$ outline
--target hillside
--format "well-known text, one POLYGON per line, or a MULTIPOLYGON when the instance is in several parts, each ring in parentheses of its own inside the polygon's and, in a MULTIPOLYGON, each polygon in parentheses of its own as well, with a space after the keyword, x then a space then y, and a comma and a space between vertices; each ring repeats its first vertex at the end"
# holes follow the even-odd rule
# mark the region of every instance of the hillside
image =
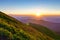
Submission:
POLYGON ((29 22, 37 24, 40 25, 42 25, 50 29, 51 30, 52 30, 58 34, 60 35, 60 23, 55 23, 47 21, 41 20, 33 20, 29 22))
POLYGON ((30 23, 30 27, 31 26, 44 34, 45 34, 57 40, 59 40, 60 38, 60 36, 58 35, 54 32, 45 27, 41 25, 30 23))
POLYGON ((58 40, 60 39, 56 39, 50 36, 45 33, 43 33, 45 31, 41 30, 42 31, 44 31, 42 32, 41 32, 37 30, 30 25, 23 24, 23 23, 19 21, 14 18, 11 17, 7 15, 2 12, 0 12, 0 40, 58 40))

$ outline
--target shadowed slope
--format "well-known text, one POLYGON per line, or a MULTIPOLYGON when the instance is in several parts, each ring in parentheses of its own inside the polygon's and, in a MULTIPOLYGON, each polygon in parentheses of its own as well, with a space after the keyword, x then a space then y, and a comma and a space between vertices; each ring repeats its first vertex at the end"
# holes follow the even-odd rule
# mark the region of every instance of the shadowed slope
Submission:
POLYGON ((59 40, 60 38, 60 36, 59 36, 55 33, 47 28, 41 25, 30 23, 30 27, 31 26, 44 34, 45 34, 57 40, 59 40))

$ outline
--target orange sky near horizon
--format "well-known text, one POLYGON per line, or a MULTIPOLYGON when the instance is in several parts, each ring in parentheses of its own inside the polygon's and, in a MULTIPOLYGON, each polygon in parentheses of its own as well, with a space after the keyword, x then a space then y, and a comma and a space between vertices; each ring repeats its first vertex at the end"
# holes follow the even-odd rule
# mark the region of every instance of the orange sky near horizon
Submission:
POLYGON ((31 15, 38 16, 41 15, 39 16, 46 15, 60 15, 60 13, 58 12, 3 12, 9 15, 31 15))
POLYGON ((55 11, 57 10, 54 11, 50 10, 52 11, 48 10, 42 10, 38 8, 34 8, 36 9, 32 9, 26 10, 28 9, 24 10, 15 10, 11 11, 11 10, 6 11, 8 10, 1 11, 7 14, 14 15, 34 15, 36 16, 39 15, 37 16, 41 15, 39 16, 46 15, 60 15, 60 11, 55 11))

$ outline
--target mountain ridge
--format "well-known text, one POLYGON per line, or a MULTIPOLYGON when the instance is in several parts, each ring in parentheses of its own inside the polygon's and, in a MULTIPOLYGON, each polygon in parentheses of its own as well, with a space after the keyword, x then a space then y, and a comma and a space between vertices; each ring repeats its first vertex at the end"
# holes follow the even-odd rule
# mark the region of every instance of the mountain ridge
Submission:
MULTIPOLYGON (((50 28, 48 29, 55 31, 53 32, 60 32, 60 23, 55 23, 42 20, 37 20, 39 21, 34 20, 36 21, 31 22, 33 21, 30 22, 33 23, 45 26, 45 27, 50 28)), ((58 34, 60 33, 56 33, 58 34)))

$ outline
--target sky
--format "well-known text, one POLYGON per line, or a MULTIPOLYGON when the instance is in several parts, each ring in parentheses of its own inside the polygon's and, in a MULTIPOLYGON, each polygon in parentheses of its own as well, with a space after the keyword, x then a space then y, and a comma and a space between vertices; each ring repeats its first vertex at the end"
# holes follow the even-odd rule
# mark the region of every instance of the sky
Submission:
POLYGON ((49 15, 60 15, 60 0, 0 0, 0 11, 7 13, 5 14, 9 14, 22 15, 34 15, 38 13, 38 14, 49 15))

